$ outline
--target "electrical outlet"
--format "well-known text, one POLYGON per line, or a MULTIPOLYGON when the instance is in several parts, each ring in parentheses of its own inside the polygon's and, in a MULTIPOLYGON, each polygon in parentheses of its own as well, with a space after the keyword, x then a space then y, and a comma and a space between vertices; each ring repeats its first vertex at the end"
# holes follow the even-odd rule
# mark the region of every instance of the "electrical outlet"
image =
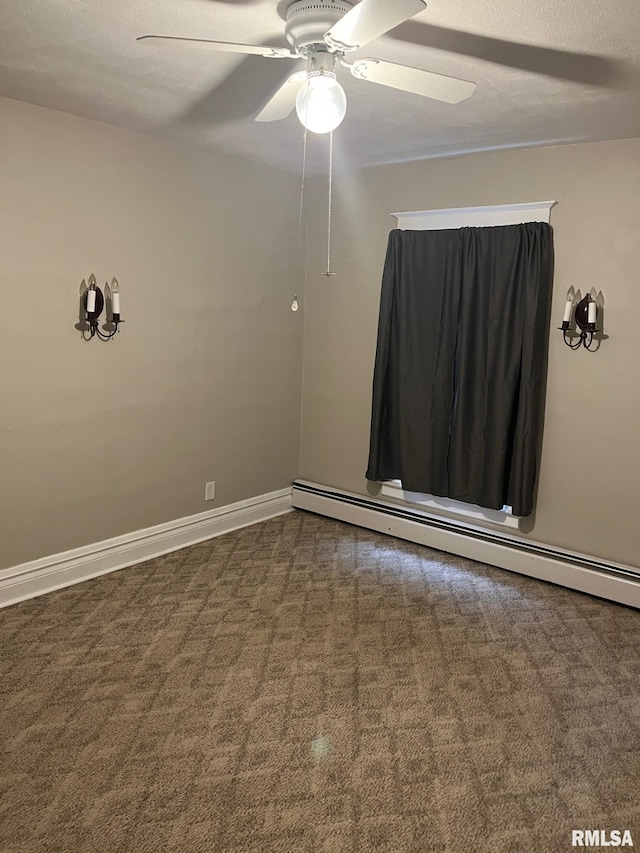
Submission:
POLYGON ((205 501, 210 501, 215 499, 215 481, 211 482, 207 482, 205 486, 205 501))

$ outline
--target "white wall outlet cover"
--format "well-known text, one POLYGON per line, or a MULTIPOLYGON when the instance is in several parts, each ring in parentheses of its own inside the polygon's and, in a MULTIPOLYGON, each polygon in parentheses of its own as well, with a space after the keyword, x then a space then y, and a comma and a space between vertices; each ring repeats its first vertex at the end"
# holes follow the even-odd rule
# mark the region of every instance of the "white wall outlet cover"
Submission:
POLYGON ((205 490, 205 501, 215 500, 215 481, 206 483, 205 490))

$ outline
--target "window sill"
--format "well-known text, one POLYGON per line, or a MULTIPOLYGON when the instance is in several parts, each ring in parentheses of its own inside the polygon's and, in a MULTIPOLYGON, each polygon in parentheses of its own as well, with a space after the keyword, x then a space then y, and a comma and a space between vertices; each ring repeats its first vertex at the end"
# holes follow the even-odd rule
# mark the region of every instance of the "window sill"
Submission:
POLYGON ((406 491, 402 488, 401 480, 383 481, 380 495, 402 501, 407 504, 422 508, 426 510, 434 509, 448 516, 475 521, 483 521, 515 529, 519 529, 519 517, 512 515, 510 508, 506 506, 502 511, 488 509, 475 505, 422 493, 406 491))

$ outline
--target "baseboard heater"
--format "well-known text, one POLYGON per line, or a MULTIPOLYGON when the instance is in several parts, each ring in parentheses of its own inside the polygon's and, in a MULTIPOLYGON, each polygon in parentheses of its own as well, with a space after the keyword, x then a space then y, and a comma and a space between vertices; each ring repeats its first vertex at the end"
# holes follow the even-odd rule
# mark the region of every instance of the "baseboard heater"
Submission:
POLYGON ((407 507, 395 502, 361 495, 297 479, 293 484, 292 507, 322 515, 512 571, 640 609, 640 569, 608 562, 586 555, 554 548, 537 542, 407 507))

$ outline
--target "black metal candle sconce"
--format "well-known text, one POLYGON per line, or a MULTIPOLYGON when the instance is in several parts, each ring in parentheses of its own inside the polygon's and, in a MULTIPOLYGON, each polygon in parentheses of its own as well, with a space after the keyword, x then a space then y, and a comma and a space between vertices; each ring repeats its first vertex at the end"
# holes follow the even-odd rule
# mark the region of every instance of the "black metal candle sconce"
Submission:
POLYGON ((88 286, 83 280, 81 287, 81 303, 86 322, 80 326, 83 339, 88 341, 95 337, 105 341, 111 340, 119 330, 119 326, 123 321, 120 315, 120 297, 119 284, 116 278, 112 279, 111 285, 105 283, 105 293, 97 286, 96 277, 92 274, 89 278, 88 286), (110 303, 109 309, 110 319, 103 327, 104 331, 99 328, 99 320, 106 303, 110 303), (86 323, 88 323, 88 335, 87 332, 86 323))
POLYGON ((572 349, 579 349, 581 346, 591 351, 596 351, 599 347, 601 340, 606 337, 602 333, 602 323, 604 303, 604 299, 601 291, 596 294, 595 287, 583 297, 571 287, 567 294, 563 319, 559 328, 563 333, 564 343, 572 349), (594 340, 597 345, 592 347, 594 340))

